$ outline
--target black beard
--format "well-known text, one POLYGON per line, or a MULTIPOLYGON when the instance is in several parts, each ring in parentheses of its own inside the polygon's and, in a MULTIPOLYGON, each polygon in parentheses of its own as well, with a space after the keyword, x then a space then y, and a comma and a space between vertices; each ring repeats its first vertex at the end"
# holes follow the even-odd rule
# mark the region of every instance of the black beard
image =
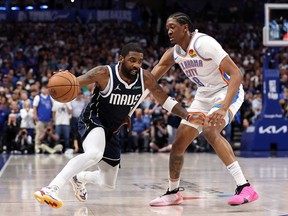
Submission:
POLYGON ((121 66, 121 71, 123 75, 127 78, 131 80, 136 80, 138 73, 134 75, 131 74, 129 69, 126 67, 124 63, 122 63, 121 66))

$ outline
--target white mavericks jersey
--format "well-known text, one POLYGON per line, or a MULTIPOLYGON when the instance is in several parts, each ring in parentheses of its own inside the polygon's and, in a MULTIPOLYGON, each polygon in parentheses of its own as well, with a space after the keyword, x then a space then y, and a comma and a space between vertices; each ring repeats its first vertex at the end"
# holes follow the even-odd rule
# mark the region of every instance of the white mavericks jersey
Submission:
POLYGON ((228 55, 223 49, 219 43, 213 38, 205 34, 200 33, 196 30, 193 34, 189 45, 187 51, 184 51, 179 45, 175 45, 173 55, 174 61, 179 64, 179 65, 188 78, 198 86, 198 91, 216 91, 228 85, 230 77, 227 74, 220 70, 219 66, 223 58, 228 55))

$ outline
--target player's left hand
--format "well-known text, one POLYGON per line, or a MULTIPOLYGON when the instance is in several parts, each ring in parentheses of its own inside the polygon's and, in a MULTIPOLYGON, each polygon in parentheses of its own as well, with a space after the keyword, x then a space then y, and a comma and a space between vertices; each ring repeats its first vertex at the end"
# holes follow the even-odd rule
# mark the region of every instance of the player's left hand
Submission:
POLYGON ((118 133, 122 126, 127 125, 127 131, 129 132, 131 128, 131 120, 130 116, 128 116, 122 121, 121 125, 112 133, 118 133))
POLYGON ((219 109, 215 111, 211 114, 206 117, 208 117, 207 121, 208 121, 209 126, 221 126, 223 123, 223 121, 226 115, 227 111, 223 109, 219 108, 221 109, 219 109))

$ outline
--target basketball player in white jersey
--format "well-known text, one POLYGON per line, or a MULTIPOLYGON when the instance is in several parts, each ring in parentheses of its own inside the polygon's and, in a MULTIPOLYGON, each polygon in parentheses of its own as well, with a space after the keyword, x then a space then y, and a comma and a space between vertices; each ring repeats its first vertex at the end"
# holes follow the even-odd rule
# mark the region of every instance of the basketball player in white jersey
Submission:
POLYGON ((166 193, 150 202, 150 206, 162 206, 180 204, 183 200, 179 191, 184 188, 179 187, 181 169, 184 161, 184 153, 186 149, 199 134, 203 133, 204 137, 213 148, 235 180, 237 185, 236 194, 228 200, 228 204, 233 205, 241 205, 258 199, 258 195, 244 176, 230 145, 220 133, 227 124, 229 124, 243 102, 244 94, 242 86, 242 75, 239 69, 215 39, 205 34, 196 31, 192 32, 192 26, 190 18, 186 14, 178 12, 169 16, 166 22, 166 27, 170 41, 174 46, 166 51, 159 62, 151 72, 159 80, 174 64, 178 64, 187 77, 198 86, 195 99, 187 111, 195 117, 205 118, 204 125, 198 124, 192 124, 184 120, 181 121, 170 155, 169 170, 169 186, 166 193))
MULTIPOLYGON (((96 83, 91 100, 84 108, 79 118, 78 127, 83 143, 84 153, 72 158, 62 170, 50 183, 47 187, 44 187, 34 193, 35 198, 42 204, 46 204, 53 208, 60 208, 63 204, 62 200, 57 196, 60 190, 70 179, 75 195, 78 200, 83 202, 87 200, 87 192, 85 184, 91 183, 103 189, 115 189, 116 182, 121 158, 120 156, 121 148, 119 137, 119 128, 126 122, 129 126, 128 114, 136 107, 141 96, 145 89, 149 90, 160 104, 166 109, 174 114, 186 119, 190 122, 196 122, 190 114, 175 100, 168 96, 158 84, 154 76, 149 72, 141 68, 143 60, 143 51, 139 44, 135 43, 129 43, 124 46, 120 53, 118 64, 110 65, 98 66, 90 70, 77 78, 81 87, 86 85, 96 83), (96 171, 83 171, 96 164, 98 168, 96 171)), ((204 123, 204 118, 199 121, 204 123)))

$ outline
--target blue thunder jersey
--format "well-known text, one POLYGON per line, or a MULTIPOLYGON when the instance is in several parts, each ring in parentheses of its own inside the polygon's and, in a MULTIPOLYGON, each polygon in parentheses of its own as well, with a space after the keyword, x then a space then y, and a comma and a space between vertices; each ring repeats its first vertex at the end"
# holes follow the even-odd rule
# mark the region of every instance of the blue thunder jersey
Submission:
POLYGON ((120 77, 118 69, 119 65, 115 65, 107 66, 110 74, 110 78, 106 88, 102 91, 95 87, 91 100, 86 106, 82 112, 79 119, 79 130, 83 140, 86 137, 87 133, 95 127, 99 126, 105 128, 106 136, 110 137, 113 132, 118 129, 121 124, 127 118, 129 113, 137 103, 144 91, 144 85, 143 72, 142 68, 137 76, 137 79, 132 84, 128 84, 120 77))

